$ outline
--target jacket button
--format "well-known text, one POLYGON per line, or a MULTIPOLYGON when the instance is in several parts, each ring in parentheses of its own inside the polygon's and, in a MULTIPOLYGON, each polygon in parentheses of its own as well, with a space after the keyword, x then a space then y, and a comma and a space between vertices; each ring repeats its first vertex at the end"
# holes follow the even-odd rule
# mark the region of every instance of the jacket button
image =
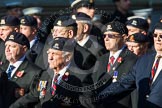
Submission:
POLYGON ((53 101, 53 99, 50 99, 50 101, 53 101))
POLYGON ((146 95, 146 98, 149 98, 149 95, 146 95))

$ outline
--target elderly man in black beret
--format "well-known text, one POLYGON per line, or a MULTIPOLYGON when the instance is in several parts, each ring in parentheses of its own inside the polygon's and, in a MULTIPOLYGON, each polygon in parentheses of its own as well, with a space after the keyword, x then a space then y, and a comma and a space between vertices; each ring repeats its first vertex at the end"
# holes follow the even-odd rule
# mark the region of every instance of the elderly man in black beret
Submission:
POLYGON ((161 104, 162 98, 161 90, 162 86, 162 66, 161 68, 162 62, 162 58, 161 60, 162 54, 162 35, 161 37, 162 31, 162 23, 157 23, 154 28, 153 35, 154 40, 154 44, 156 52, 151 52, 153 53, 146 54, 139 58, 136 63, 130 71, 126 75, 122 77, 120 81, 113 84, 109 86, 100 94, 100 98, 102 102, 107 103, 111 102, 117 99, 116 97, 121 96, 122 98, 124 94, 128 94, 129 93, 133 90, 137 88, 138 94, 138 102, 137 104, 138 108, 161 108, 162 106, 162 102, 161 104))
POLYGON ((81 92, 82 91, 79 91, 78 87, 81 87, 81 82, 79 78, 78 80, 79 73, 77 77, 75 73, 75 72, 72 71, 70 67, 74 48, 74 44, 72 44, 71 39, 66 38, 62 37, 56 37, 52 42, 50 45, 50 47, 47 52, 48 56, 48 59, 49 67, 51 70, 52 74, 50 73, 44 72, 39 80, 37 84, 38 84, 30 93, 25 96, 21 98, 15 103, 10 107, 12 108, 19 107, 28 103, 37 102, 39 99, 43 108, 48 108, 52 107, 57 108, 69 108, 73 107, 78 108, 83 108, 79 101, 79 96, 81 92), (70 87, 67 86, 71 85, 70 86, 70 87))
MULTIPOLYGON (((125 36, 127 36, 128 32, 126 26, 118 21, 114 21, 105 25, 106 27, 104 31, 104 39, 106 48, 109 52, 101 57, 99 63, 102 64, 100 68, 99 66, 101 72, 106 72, 112 77, 108 79, 106 80, 108 81, 112 81, 112 83, 119 81, 120 77, 124 75, 132 68, 135 63, 137 59, 137 56, 130 51, 129 51, 125 45, 125 36)), ((112 103, 108 104, 105 103, 104 102, 103 107, 107 108, 107 104, 109 108, 127 108, 131 107, 130 99, 130 95, 126 97, 117 102, 112 103)), ((108 84, 103 85, 103 89, 104 88, 107 86, 109 86, 109 82, 108 84)))
POLYGON ((19 30, 20 21, 17 17, 13 16, 5 16, 1 18, 0 23, 0 49, 1 47, 0 56, 0 65, 1 65, 6 62, 5 53, 4 54, 5 44, 4 46, 5 43, 4 42, 7 37, 10 33, 14 31, 18 32, 19 30))
POLYGON ((27 59, 26 60, 25 54, 30 47, 29 41, 26 37, 26 36, 20 33, 14 32, 13 32, 9 34, 5 41, 5 51, 6 59, 10 62, 1 65, 2 70, 6 71, 9 81, 7 85, 6 84, 5 97, 4 99, 6 107, 8 107, 13 103, 19 98, 23 96, 30 91, 30 90, 34 85, 35 84, 34 82, 36 78, 38 78, 42 71, 43 70, 32 63, 27 59))

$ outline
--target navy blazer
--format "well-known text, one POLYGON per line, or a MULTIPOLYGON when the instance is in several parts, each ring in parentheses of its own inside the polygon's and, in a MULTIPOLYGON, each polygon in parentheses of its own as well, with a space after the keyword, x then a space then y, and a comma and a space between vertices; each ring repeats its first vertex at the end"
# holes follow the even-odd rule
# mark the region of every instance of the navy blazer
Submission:
POLYGON ((117 100, 118 97, 122 97, 126 95, 129 91, 130 92, 136 88, 137 88, 138 93, 139 97, 138 102, 138 108, 158 108, 162 107, 162 95, 161 91, 162 85, 162 72, 160 72, 158 76, 154 82, 150 85, 150 77, 152 68, 155 58, 156 53, 151 53, 153 54, 147 54, 138 59, 137 63, 129 73, 121 78, 120 81, 112 84, 104 90, 101 92, 100 97, 101 98, 105 101, 103 102, 111 102, 115 100, 117 100), (106 98, 105 95, 105 91, 106 93, 106 98))

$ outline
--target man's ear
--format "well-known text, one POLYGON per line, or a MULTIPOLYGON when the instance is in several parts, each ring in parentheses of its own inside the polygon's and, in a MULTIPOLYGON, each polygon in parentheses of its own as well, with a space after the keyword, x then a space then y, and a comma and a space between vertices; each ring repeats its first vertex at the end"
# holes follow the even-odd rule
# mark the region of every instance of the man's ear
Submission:
POLYGON ((88 24, 84 24, 84 28, 83 32, 86 33, 89 29, 89 25, 88 24))
POLYGON ((23 46, 23 50, 25 53, 28 49, 26 45, 23 46))
POLYGON ((14 29, 15 32, 19 32, 19 30, 17 27, 15 28, 14 29))
POLYGON ((74 37, 74 33, 73 30, 69 30, 68 32, 69 38, 73 38, 74 37))

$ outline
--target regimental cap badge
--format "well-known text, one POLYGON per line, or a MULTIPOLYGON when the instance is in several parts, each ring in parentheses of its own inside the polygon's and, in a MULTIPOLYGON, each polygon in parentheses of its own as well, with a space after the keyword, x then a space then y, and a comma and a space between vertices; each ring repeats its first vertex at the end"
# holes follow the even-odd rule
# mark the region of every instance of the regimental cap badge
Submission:
POLYGON ((137 21, 135 20, 133 20, 131 24, 137 26, 137 21))
POLYGON ((21 19, 20 23, 23 24, 25 24, 25 19, 21 19))
POLYGON ((112 30, 112 26, 111 25, 107 25, 107 30, 112 30))
POLYGON ((61 26, 62 25, 62 21, 60 19, 57 23, 57 25, 61 26))
POLYGON ((59 44, 57 43, 55 43, 53 47, 55 49, 59 49, 59 44))
POLYGON ((1 24, 6 24, 5 19, 1 19, 0 25, 1 24))
POLYGON ((14 35, 10 35, 9 38, 9 39, 14 40, 14 35))
POLYGON ((72 15, 72 19, 76 20, 76 15, 72 15))

